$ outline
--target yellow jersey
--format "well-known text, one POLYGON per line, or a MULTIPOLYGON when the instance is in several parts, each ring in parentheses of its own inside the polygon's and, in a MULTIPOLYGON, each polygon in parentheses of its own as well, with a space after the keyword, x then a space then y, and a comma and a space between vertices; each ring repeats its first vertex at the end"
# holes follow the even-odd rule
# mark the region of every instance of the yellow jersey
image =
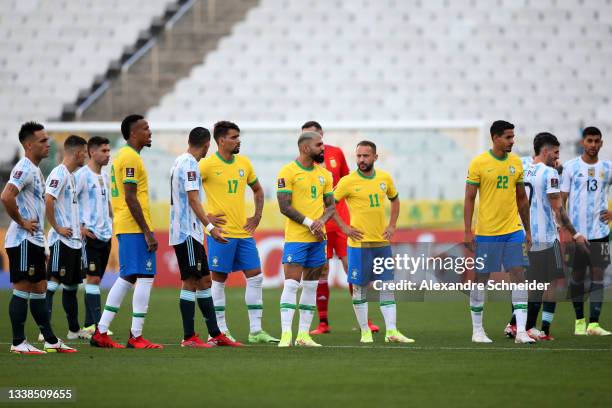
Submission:
POLYGON ((135 149, 128 145, 120 149, 113 161, 111 167, 111 203, 114 215, 113 224, 113 234, 134 233, 141 233, 143 232, 134 219, 125 201, 125 195, 124 184, 135 184, 137 188, 137 199, 141 207, 144 219, 151 231, 152 227, 149 204, 148 185, 148 178, 144 163, 140 155, 135 149))
MULTIPOLYGON (((315 220, 322 216, 324 212, 324 198, 333 194, 333 182, 331 173, 316 163, 310 168, 305 168, 296 160, 284 166, 280 171, 277 178, 277 192, 292 193, 291 205, 299 212, 310 219, 315 220)), ((292 220, 287 218, 285 226, 285 242, 317 242, 317 240, 307 227, 292 220)))
POLYGON ((517 155, 510 153, 503 159, 496 158, 490 150, 474 158, 470 163, 466 183, 479 186, 479 202, 475 234, 477 235, 492 236, 503 235, 515 232, 523 228, 520 218, 516 198, 516 186, 523 183, 523 168, 521 160, 517 155))
POLYGON ((386 216, 386 202, 385 197, 390 200, 394 200, 399 196, 390 173, 380 170, 374 170, 373 176, 365 176, 359 169, 340 179, 335 189, 334 194, 336 201, 345 199, 349 208, 351 226, 363 232, 363 237, 360 242, 349 238, 348 245, 352 247, 361 247, 361 243, 389 243, 382 236, 387 225, 386 216))
POLYGON ((225 214, 226 224, 222 227, 227 232, 226 237, 231 238, 247 238, 252 236, 243 228, 246 223, 245 192, 247 184, 252 187, 258 180, 249 159, 240 155, 233 155, 230 161, 225 160, 217 153, 199 161, 199 166, 203 187, 207 197, 206 212, 216 214, 221 213, 225 214))

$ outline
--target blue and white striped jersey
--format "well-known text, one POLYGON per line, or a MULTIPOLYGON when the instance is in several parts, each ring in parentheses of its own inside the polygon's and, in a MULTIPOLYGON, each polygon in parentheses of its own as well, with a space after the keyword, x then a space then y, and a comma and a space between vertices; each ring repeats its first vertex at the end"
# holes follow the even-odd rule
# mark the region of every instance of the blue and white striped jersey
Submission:
POLYGON ((555 218, 554 213, 547 194, 560 193, 560 178, 556 169, 552 167, 547 166, 543 163, 536 163, 530 165, 525 172, 524 180, 530 201, 530 222, 533 245, 531 251, 539 251, 553 246, 554 242, 559 239, 558 227, 555 218))
POLYGON ((44 219, 45 215, 44 192, 45 187, 44 182, 44 178, 40 169, 31 161, 25 157, 16 164, 11 172, 8 183, 13 184, 19 191, 16 200, 21 217, 26 220, 37 219, 39 228, 33 235, 22 228, 15 222, 11 220, 5 239, 5 248, 12 248, 20 245, 22 241, 26 239, 33 244, 43 247, 45 245, 44 236, 44 219))
POLYGON ((58 239, 66 245, 77 250, 82 247, 79 217, 79 208, 74 174, 70 173, 64 164, 60 164, 52 170, 47 179, 46 188, 45 193, 51 195, 56 199, 54 209, 54 213, 57 224, 62 227, 72 228, 72 236, 68 238, 61 236, 52 228, 49 231, 48 240, 51 247, 58 239))
POLYGON ((202 182, 198 163, 194 157, 189 153, 184 153, 176 159, 171 170, 171 196, 169 245, 177 245, 183 243, 189 235, 202 244, 204 238, 203 225, 197 217, 189 204, 187 191, 198 191, 201 202, 203 199, 202 182))
POLYGON ((529 166, 533 164, 533 157, 531 156, 523 156, 525 157, 521 157, 521 160, 524 171, 526 171, 529 166))
POLYGON ((110 203, 109 190, 110 182, 107 173, 97 174, 90 167, 86 165, 74 173, 75 180, 77 185, 77 197, 79 205, 79 215, 80 223, 93 232, 98 240, 105 241, 109 241, 112 237, 112 220, 109 207, 110 203))
POLYGON ((584 162, 580 156, 565 163, 561 185, 561 191, 569 193, 568 202, 569 217, 576 230, 584 235, 590 240, 603 238, 609 235, 610 231, 608 224, 600 220, 601 211, 608 209, 607 191, 612 181, 612 161, 599 160, 596 164, 591 165, 584 162))

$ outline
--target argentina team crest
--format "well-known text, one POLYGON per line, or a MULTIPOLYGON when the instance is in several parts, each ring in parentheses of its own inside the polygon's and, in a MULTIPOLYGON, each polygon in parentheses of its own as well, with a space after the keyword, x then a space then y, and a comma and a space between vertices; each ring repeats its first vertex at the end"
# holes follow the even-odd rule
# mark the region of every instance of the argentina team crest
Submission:
POLYGON ((592 167, 588 169, 588 177, 595 177, 595 168, 592 167))

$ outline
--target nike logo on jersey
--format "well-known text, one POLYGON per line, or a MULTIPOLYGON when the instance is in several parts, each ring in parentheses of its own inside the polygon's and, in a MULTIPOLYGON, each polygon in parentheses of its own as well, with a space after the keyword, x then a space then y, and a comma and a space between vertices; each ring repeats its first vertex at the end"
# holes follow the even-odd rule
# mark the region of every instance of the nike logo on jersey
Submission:
POLYGON ((358 192, 362 190, 362 188, 357 188, 356 187, 355 192, 358 192))
POLYGON ((296 181, 299 181, 304 180, 304 177, 300 177, 302 178, 296 178, 296 181))
POLYGON ((218 176, 222 174, 224 172, 219 172, 215 171, 215 174, 218 176))
POLYGON ((495 169, 489 169, 488 168, 487 173, 492 171, 495 169))

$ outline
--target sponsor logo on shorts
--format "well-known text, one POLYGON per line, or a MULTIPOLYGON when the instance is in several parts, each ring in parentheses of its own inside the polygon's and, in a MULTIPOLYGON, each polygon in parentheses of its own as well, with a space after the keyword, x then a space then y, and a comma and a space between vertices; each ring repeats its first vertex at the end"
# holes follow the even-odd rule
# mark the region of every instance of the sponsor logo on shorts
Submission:
POLYGON ((126 168, 126 176, 127 178, 131 178, 135 177, 135 169, 133 168, 126 168))
POLYGON ((190 171, 188 172, 187 173, 187 177, 188 181, 196 181, 196 172, 194 171, 190 171))

